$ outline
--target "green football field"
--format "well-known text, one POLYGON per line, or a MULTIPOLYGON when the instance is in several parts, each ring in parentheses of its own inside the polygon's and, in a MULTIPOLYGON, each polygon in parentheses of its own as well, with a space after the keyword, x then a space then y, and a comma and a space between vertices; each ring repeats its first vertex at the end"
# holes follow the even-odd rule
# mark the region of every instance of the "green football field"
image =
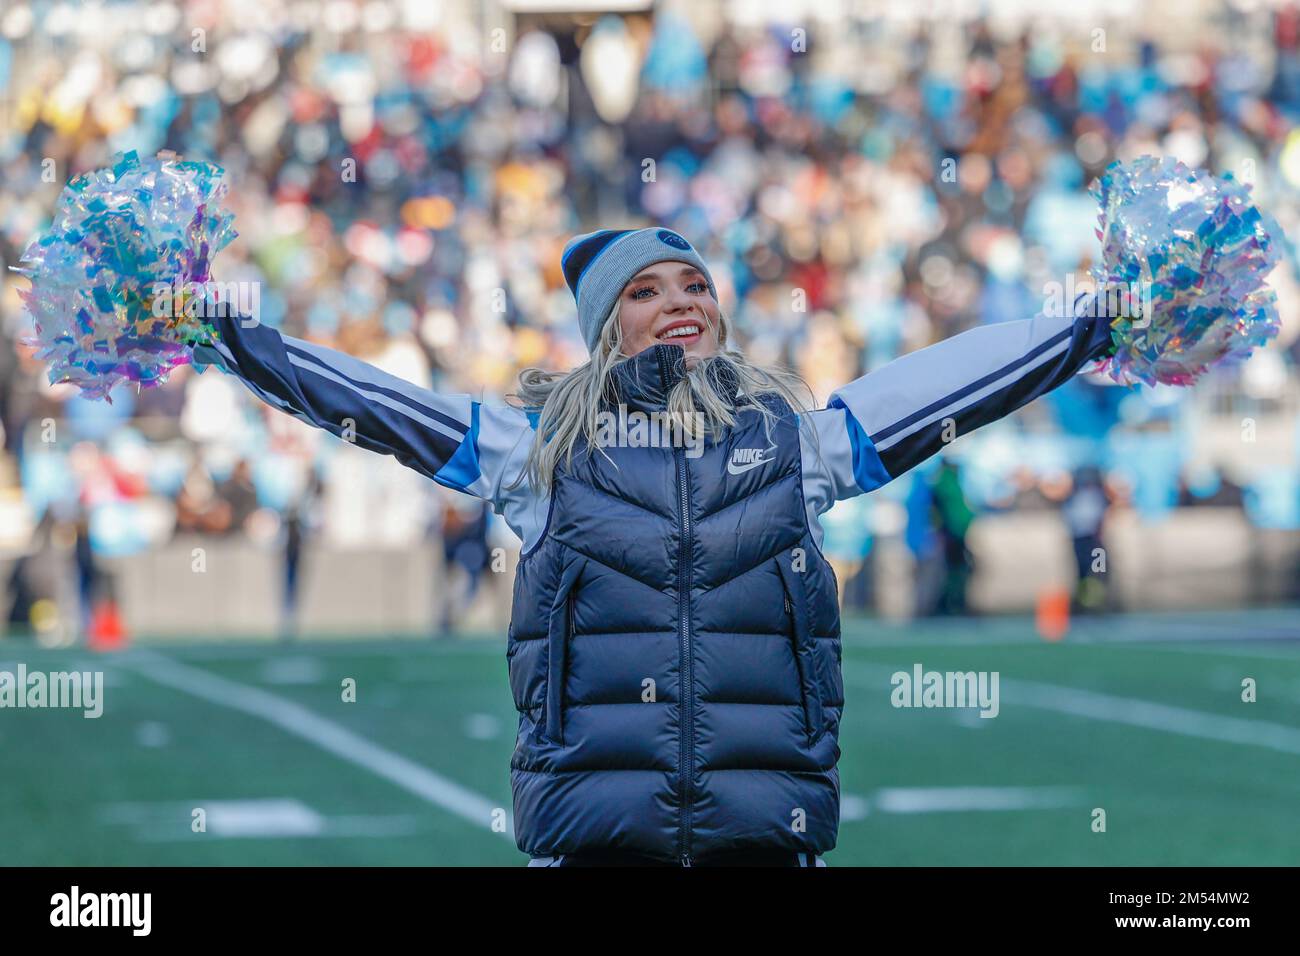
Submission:
MULTIPOLYGON (((846 619, 843 662, 848 704, 841 733, 842 825, 829 865, 1300 865, 1300 610, 1135 616, 1079 621, 1063 642, 1044 643, 1025 617, 892 624, 846 619), (974 709, 895 708, 890 677, 919 663, 925 670, 998 672, 998 716, 982 719, 974 709), (1242 702, 1245 679, 1255 681, 1257 701, 1242 702)), ((91 720, 72 710, 0 709, 0 863, 10 865, 523 865, 510 833, 508 768, 515 723, 501 638, 472 638, 440 643, 411 640, 137 643, 123 653, 38 650, 25 638, 0 639, 0 671, 103 670, 104 716, 91 720), (342 701, 344 681, 355 680, 356 702, 342 701)))

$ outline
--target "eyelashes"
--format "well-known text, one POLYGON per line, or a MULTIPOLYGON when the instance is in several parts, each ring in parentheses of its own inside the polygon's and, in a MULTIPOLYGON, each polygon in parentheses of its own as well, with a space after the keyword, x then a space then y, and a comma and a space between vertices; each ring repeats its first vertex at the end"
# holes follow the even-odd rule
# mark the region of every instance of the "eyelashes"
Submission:
MULTIPOLYGON (((706 282, 702 281, 694 281, 687 287, 687 291, 697 294, 702 294, 707 293, 708 287, 706 282)), ((644 292, 656 293, 654 286, 645 286, 632 290, 629 294, 630 299, 641 300, 645 298, 640 294, 644 292)))

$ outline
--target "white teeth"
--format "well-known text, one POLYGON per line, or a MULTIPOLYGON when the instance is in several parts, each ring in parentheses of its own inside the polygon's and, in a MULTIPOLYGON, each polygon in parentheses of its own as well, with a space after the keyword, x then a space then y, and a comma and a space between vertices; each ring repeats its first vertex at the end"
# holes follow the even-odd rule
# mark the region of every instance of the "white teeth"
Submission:
POLYGON ((660 338, 664 339, 676 337, 695 335, 700 333, 700 328, 697 326, 682 326, 662 334, 660 338))

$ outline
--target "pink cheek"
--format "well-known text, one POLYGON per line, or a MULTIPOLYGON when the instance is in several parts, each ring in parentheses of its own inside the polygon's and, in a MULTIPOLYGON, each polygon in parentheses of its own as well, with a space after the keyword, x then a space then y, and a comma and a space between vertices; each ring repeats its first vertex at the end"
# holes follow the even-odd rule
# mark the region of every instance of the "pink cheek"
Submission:
POLYGON ((622 324, 623 337, 625 341, 638 345, 643 345, 653 341, 650 331, 652 323, 648 317, 642 322, 640 315, 634 314, 626 317, 622 324))

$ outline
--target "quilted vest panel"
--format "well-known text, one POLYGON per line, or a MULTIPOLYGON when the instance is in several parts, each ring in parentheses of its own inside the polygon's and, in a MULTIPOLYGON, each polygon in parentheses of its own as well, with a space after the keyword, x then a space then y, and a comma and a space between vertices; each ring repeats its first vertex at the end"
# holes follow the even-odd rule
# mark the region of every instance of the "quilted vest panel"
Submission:
MULTIPOLYGON (((782 401, 765 399, 781 417, 768 431, 759 410, 741 398, 735 427, 702 447, 605 447, 590 455, 579 449, 570 468, 557 470, 546 534, 519 563, 507 655, 519 726, 511 768, 517 845, 532 855, 621 849, 666 860, 688 862, 731 850, 764 848, 821 853, 834 848, 839 818, 838 730, 844 700, 836 580, 809 533, 802 495, 799 434, 795 417, 782 401)), ((618 398, 629 410, 658 411, 682 371, 682 349, 659 344, 616 367, 618 398)), ((734 384, 721 383, 735 401, 734 384)))

